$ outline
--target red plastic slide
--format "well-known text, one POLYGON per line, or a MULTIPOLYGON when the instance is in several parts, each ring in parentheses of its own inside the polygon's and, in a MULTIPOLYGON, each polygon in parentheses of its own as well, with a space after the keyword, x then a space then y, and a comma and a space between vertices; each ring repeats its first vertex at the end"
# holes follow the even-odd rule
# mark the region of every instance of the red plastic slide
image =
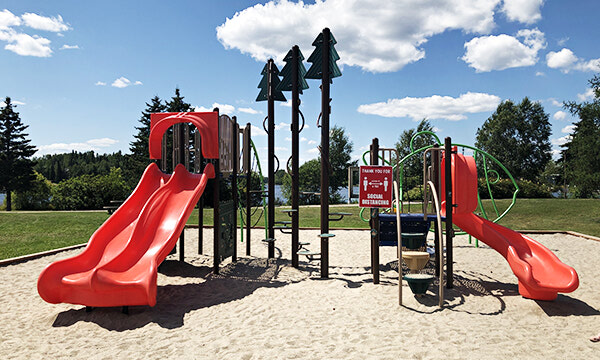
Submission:
POLYGON ((38 280, 38 292, 43 299, 50 303, 68 303, 99 307, 104 306, 148 305, 154 306, 156 302, 156 290, 157 268, 175 245, 184 226, 207 183, 208 178, 215 177, 212 165, 208 164, 203 174, 191 174, 181 165, 177 166, 172 176, 163 174, 155 164, 150 164, 146 170, 138 186, 127 200, 92 236, 85 250, 77 256, 52 263, 41 274, 38 280))
POLYGON ((555 254, 535 240, 512 230, 479 217, 473 213, 477 206, 477 172, 474 157, 457 154, 452 156, 453 199, 456 206, 453 212, 453 223, 468 233, 487 244, 505 257, 518 280, 519 293, 524 297, 539 300, 554 300, 557 296, 558 292, 567 293, 574 291, 579 285, 578 275, 573 268, 561 262, 555 254))
MULTIPOLYGON (((190 174, 181 163, 176 166, 172 175, 164 174, 154 163, 148 166, 135 190, 119 209, 93 234, 84 251, 79 255, 52 263, 43 270, 38 279, 38 294, 49 303, 70 303, 97 307, 143 305, 154 306, 156 302, 157 268, 175 245, 194 207, 205 189, 208 179, 216 177, 213 165, 209 163, 205 166, 203 174, 190 174)), ((202 113, 174 113, 152 114, 149 144, 151 158, 157 159, 161 157, 161 143, 165 130, 177 123, 192 123, 202 135, 202 152, 205 158, 214 159, 219 157, 218 144, 218 114, 214 112, 202 113)))

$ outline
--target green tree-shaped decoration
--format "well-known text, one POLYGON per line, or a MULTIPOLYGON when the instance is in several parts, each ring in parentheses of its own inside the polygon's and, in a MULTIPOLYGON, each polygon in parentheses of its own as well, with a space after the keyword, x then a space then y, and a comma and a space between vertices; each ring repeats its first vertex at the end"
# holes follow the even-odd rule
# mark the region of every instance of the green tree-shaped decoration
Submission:
MULTIPOLYGON (((282 78, 281 82, 278 84, 276 89, 279 91, 292 91, 292 68, 293 52, 291 49, 284 58, 283 61, 286 63, 282 69, 280 74, 282 78)), ((304 90, 310 88, 304 78, 307 71, 303 63, 304 57, 302 53, 298 49, 298 90, 301 95, 304 90)))
MULTIPOLYGON (((312 44, 316 48, 306 61, 312 64, 304 77, 308 79, 322 79, 322 59, 323 55, 322 46, 324 39, 323 31, 317 37, 312 44)), ((329 73, 330 79, 341 76, 342 74, 336 62, 340 58, 334 46, 337 42, 332 34, 330 32, 329 49, 329 73)))
MULTIPOLYGON (((263 69, 261 73, 263 76, 258 86, 260 90, 259 94, 256 99, 256 101, 267 101, 269 92, 269 64, 273 60, 269 60, 263 69)), ((286 101, 284 94, 279 90, 277 90, 277 87, 280 83, 279 74, 279 70, 273 62, 272 65, 272 69, 273 75, 271 80, 273 99, 275 101, 286 101)))

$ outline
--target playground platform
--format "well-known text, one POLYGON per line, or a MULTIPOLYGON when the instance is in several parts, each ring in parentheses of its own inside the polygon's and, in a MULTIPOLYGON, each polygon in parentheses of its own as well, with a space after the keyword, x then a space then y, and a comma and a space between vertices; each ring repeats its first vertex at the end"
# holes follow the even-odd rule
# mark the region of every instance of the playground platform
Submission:
MULTIPOLYGON (((278 234, 274 260, 266 261, 267 250, 257 230, 252 243, 253 257, 244 257, 244 246, 238 246, 239 262, 224 261, 219 275, 212 275, 212 258, 208 255, 197 255, 197 229, 186 229, 186 263, 177 262, 178 255, 170 255, 159 271, 156 307, 131 307, 129 315, 122 314, 120 308, 100 308, 88 313, 83 306, 45 303, 37 294, 36 280, 43 268, 53 261, 80 253, 80 248, 0 268, 0 357, 23 359, 48 358, 208 359, 321 358, 335 359, 461 358, 524 358, 531 359, 596 358, 599 347, 587 339, 598 332, 600 324, 600 279, 598 275, 600 242, 564 234, 530 234, 577 270, 582 284, 574 293, 560 294, 554 302, 532 301, 519 296, 516 280, 504 258, 486 245, 476 248, 462 235, 454 240, 454 288, 446 290, 446 306, 441 312, 437 306, 437 286, 432 286, 423 298, 415 298, 405 285, 403 307, 397 306, 396 247, 381 247, 381 285, 371 284, 369 231, 336 231, 336 237, 330 241, 330 280, 319 279, 319 261, 309 262, 301 256, 299 270, 290 266, 290 235, 278 234)), ((302 230, 301 241, 311 242, 310 249, 318 250, 317 230, 302 230)), ((204 254, 212 254, 212 230, 204 229, 204 254)))

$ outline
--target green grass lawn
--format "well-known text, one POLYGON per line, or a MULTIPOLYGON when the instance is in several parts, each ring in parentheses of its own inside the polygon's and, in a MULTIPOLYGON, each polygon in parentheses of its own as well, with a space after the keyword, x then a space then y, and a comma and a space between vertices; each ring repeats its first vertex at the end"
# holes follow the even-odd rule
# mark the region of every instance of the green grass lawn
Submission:
MULTIPOLYGON (((109 216, 104 212, 11 212, 0 212, 0 259, 4 259, 87 242, 91 235, 109 216)), ((521 230, 570 230, 600 237, 600 200, 584 199, 519 199, 513 209, 499 223, 512 229, 521 230)), ((355 228, 368 228, 368 223, 361 220, 358 214, 360 210, 357 206, 330 206, 330 212, 348 212, 353 214, 340 221, 330 223, 330 227, 355 228)), ((320 227, 320 207, 301 207, 300 212, 300 227, 320 227)), ((291 220, 282 210, 289 207, 276 208, 275 221, 291 220)), ((205 209, 203 223, 212 226, 213 209, 205 209)), ((500 213, 509 206, 510 200, 497 200, 500 213)), ((261 211, 257 211, 253 218, 253 223, 258 222, 258 226, 264 226, 264 217, 259 219, 261 211)), ((198 211, 194 210, 187 224, 198 224, 198 211)), ((489 200, 483 203, 489 215, 494 215, 494 211, 489 200)), ((414 203, 410 211, 419 213, 422 208, 414 203)), ((364 215, 368 219, 369 213, 366 209, 364 215)))
POLYGON ((107 212, 85 212, 29 212, 25 213, 15 212, 0 212, 0 259, 4 259, 83 243, 87 242, 93 233, 108 217, 107 212))

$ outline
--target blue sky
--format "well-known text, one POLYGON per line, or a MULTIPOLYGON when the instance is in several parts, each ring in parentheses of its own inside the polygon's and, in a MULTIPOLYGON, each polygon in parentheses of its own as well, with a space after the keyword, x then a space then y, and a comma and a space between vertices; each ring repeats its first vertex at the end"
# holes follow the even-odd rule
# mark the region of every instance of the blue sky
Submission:
MULTIPOLYGON (((587 80, 600 71, 600 28, 597 24, 600 1, 581 1, 503 0, 376 1, 326 0, 300 3, 289 1, 262 2, 250 1, 20 1, 4 0, 0 6, 0 96, 11 96, 40 154, 93 150, 101 152, 127 151, 145 103, 155 95, 168 100, 178 86, 188 102, 201 110, 219 106, 222 111, 237 116, 240 122, 255 125, 253 137, 263 159, 266 152, 266 136, 259 129, 266 114, 266 102, 255 102, 264 61, 273 56, 281 67, 281 58, 296 43, 307 59, 313 49, 311 42, 324 26, 330 27, 336 39, 343 75, 332 83, 332 125, 343 126, 353 142, 356 158, 376 136, 383 146, 393 146, 402 131, 417 126, 417 121, 427 116, 441 137, 451 136, 455 142, 474 144, 476 131, 503 99, 519 101, 526 96, 541 103, 550 117, 554 150, 568 135, 574 119, 561 108, 563 100, 581 101, 591 97, 587 80)), ((320 110, 319 81, 308 80, 310 88, 303 94, 301 108, 309 125, 301 134, 301 162, 316 157, 321 134, 315 123, 320 110)), ((276 104, 276 152, 283 162, 289 155, 290 106, 276 104)))

